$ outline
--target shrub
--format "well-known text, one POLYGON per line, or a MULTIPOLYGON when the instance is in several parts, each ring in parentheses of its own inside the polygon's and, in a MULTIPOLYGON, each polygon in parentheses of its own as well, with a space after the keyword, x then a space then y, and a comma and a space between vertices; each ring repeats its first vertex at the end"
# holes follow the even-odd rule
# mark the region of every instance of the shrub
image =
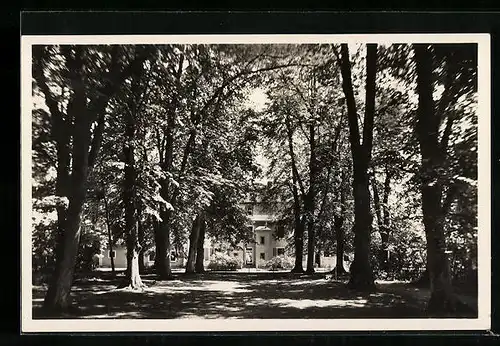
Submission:
POLYGON ((276 256, 267 261, 263 263, 263 267, 266 269, 274 271, 277 270, 283 270, 292 269, 294 264, 294 262, 290 257, 284 256, 276 256))
POLYGON ((242 263, 240 259, 236 257, 232 257, 226 254, 220 253, 216 253, 211 259, 208 265, 208 269, 215 271, 233 271, 238 269, 242 267, 242 263))

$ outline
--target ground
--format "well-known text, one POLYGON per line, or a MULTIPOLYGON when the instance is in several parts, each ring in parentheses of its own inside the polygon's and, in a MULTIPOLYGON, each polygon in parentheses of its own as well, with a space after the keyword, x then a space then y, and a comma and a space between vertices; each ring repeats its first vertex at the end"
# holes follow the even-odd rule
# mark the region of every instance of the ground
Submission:
MULTIPOLYGON (((337 280, 323 273, 306 276, 280 272, 220 272, 197 275, 176 274, 173 281, 155 281, 154 275, 144 275, 143 280, 149 287, 143 292, 137 292, 126 289, 116 289, 120 277, 113 279, 109 273, 97 273, 88 278, 76 280, 72 290, 72 295, 75 308, 59 318, 142 318, 159 319, 196 317, 211 318, 397 318, 411 318, 426 317, 425 308, 429 295, 428 290, 414 287, 407 283, 377 281, 377 292, 368 294, 347 289, 345 281, 337 280)), ((33 318, 44 318, 41 307, 46 289, 45 285, 33 286, 33 318)), ((477 318, 477 310, 472 309, 456 317, 477 318)), ((465 298, 471 306, 477 306, 477 301, 470 297, 465 298)))

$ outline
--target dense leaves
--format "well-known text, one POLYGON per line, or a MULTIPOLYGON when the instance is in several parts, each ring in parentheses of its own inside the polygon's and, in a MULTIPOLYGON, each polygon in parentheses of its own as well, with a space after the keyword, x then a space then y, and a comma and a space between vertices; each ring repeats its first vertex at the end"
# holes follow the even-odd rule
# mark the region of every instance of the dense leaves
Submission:
MULTIPOLYGON (((172 250, 182 257, 190 252, 191 265, 207 240, 226 250, 254 241, 248 216, 241 202, 255 199, 272 211, 294 253, 293 272, 314 271, 317 257, 356 252, 354 274, 361 270, 369 282, 372 268, 374 278, 411 280, 420 277, 428 267, 428 228, 424 227, 423 186, 436 183, 441 188, 439 202, 445 243, 442 249, 448 258, 451 279, 458 284, 475 277, 477 269, 477 46, 468 44, 426 46, 425 62, 412 45, 318 44, 302 45, 197 45, 119 46, 34 46, 33 51, 33 187, 33 272, 54 273, 55 300, 65 306, 73 273, 92 270, 101 251, 124 243, 141 256, 155 248, 155 269, 160 279, 171 278, 170 257, 172 250), (428 124, 424 124, 422 106, 424 90, 430 102, 428 124), (434 154, 429 156, 423 138, 436 139, 434 154)), ((236 269, 235 259, 217 255, 208 267, 236 269)), ((272 269, 290 267, 290 261, 277 256, 265 265, 272 269)))

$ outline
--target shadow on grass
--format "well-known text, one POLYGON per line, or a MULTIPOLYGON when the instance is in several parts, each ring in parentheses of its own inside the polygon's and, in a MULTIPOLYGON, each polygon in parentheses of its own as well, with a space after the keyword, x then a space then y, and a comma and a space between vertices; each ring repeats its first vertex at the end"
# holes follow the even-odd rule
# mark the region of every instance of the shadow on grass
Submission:
MULTIPOLYGON (((378 286, 378 291, 373 293, 360 293, 348 289, 344 282, 326 280, 323 274, 301 275, 286 273, 209 273, 197 275, 175 274, 173 280, 165 281, 155 281, 155 275, 144 275, 143 280, 149 287, 143 292, 115 290, 120 278, 100 276, 76 281, 72 291, 73 302, 76 307, 71 313, 58 316, 58 318, 129 318, 162 319, 199 317, 208 318, 291 318, 301 319, 322 318, 417 318, 426 317, 425 308, 425 295, 415 293, 407 284, 386 284, 378 286)), ((45 291, 45 287, 37 286, 33 290, 33 318, 47 318, 41 309, 41 305, 45 291)), ((455 317, 477 317, 469 314, 455 317)))

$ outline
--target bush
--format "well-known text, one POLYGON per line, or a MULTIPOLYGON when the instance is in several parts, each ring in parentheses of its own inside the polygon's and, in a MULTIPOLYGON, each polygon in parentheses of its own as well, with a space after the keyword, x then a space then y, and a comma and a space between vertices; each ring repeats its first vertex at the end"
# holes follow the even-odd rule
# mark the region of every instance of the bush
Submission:
POLYGON ((215 271, 233 271, 238 269, 242 267, 242 263, 240 259, 236 257, 232 257, 226 254, 216 253, 211 259, 208 265, 208 269, 215 271))
POLYGON ((294 265, 294 261, 290 258, 285 256, 276 256, 263 263, 263 267, 266 269, 274 271, 277 270, 283 270, 292 269, 294 265))

